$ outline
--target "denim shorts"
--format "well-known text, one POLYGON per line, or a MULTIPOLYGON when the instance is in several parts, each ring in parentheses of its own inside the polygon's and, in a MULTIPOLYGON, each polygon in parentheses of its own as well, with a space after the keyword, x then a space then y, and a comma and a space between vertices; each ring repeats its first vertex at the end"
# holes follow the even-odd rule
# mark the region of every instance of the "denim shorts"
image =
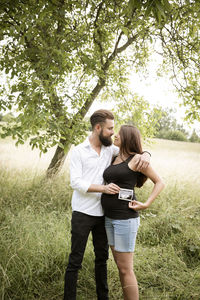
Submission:
POLYGON ((137 233, 140 223, 140 217, 127 219, 125 220, 119 220, 111 219, 107 217, 105 217, 105 226, 107 235, 108 243, 110 246, 114 246, 114 250, 118 251, 119 252, 134 252, 135 245, 137 233))

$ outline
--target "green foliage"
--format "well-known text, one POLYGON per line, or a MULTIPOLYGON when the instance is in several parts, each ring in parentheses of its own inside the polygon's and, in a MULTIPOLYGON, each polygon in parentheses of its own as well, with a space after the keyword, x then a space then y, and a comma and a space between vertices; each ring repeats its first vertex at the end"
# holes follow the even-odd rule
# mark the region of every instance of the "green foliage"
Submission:
POLYGON ((170 11, 171 13, 172 6, 168 0, 149 0, 145 1, 135 0, 130 0, 129 2, 129 6, 132 10, 145 8, 145 16, 150 16, 155 18, 159 25, 160 24, 163 22, 167 22, 166 21, 169 16, 170 11))
POLYGON ((195 130, 194 129, 189 139, 190 142, 200 142, 200 138, 197 134, 195 130))
POLYGON ((19 112, 16 122, 12 127, 3 127, 3 136, 9 135, 20 140, 20 143, 31 136, 30 142, 33 147, 38 147, 45 152, 48 148, 58 144, 61 148, 65 148, 65 143, 77 143, 84 134, 85 128, 82 121, 91 104, 105 85, 108 79, 110 83, 119 81, 113 61, 122 63, 121 53, 134 42, 136 47, 133 55, 139 56, 136 66, 144 61, 141 55, 137 55, 137 49, 142 46, 144 37, 148 31, 148 25, 145 20, 139 21, 140 9, 129 18, 126 13, 127 2, 108 2, 102 3, 83 1, 70 2, 62 1, 53 2, 49 1, 31 2, 9 1, 1 6, 0 15, 2 26, 0 36, 3 42, 1 46, 1 59, 0 64, 1 68, 10 78, 10 90, 4 88, 4 101, 0 102, 0 110, 7 107, 16 108, 19 112), (137 27, 141 34, 133 37, 132 33, 137 27))
POLYGON ((182 132, 178 130, 170 130, 162 129, 157 135, 158 138, 168 139, 170 140, 183 141, 187 141, 187 139, 186 135, 182 132))
POLYGON ((118 66, 118 73, 120 73, 120 82, 117 84, 109 85, 102 94, 101 101, 104 102, 109 101, 110 97, 112 99, 114 106, 113 111, 115 118, 115 129, 118 130, 122 124, 130 124, 134 125, 138 127, 144 140, 151 138, 156 134, 159 120, 161 117, 161 113, 160 108, 151 107, 150 103, 143 98, 129 90, 128 81, 127 75, 122 73, 121 66, 118 66))
POLYGON ((165 139, 181 141, 187 141, 188 139, 188 134, 184 128, 182 124, 181 126, 177 121, 174 115, 175 111, 172 109, 167 108, 165 109, 158 107, 157 109, 159 113, 159 116, 158 121, 156 125, 157 129, 156 137, 165 139))
POLYGON ((171 77, 180 95, 183 99, 183 104, 188 108, 186 114, 188 120, 193 120, 195 119, 200 120, 200 92, 199 87, 200 67, 199 69, 200 54, 199 50, 200 44, 199 35, 200 13, 200 1, 191 1, 183 0, 181 1, 173 1, 171 16, 168 23, 163 26, 160 33, 162 44, 164 63, 168 70, 172 69, 171 77))
MULTIPOLYGON (((184 103, 188 108, 188 119, 199 119, 199 60, 199 33, 200 3, 196 1, 179 0, 173 1, 163 0, 97 1, 44 1, 13 1, 9 0, 1 2, 0 13, 0 71, 8 76, 8 85, 1 85, 0 111, 17 110, 16 122, 9 126, 2 126, 2 137, 9 136, 18 139, 18 143, 22 143, 31 136, 30 144, 44 152, 50 147, 56 145, 67 152, 70 144, 79 142, 85 134, 85 124, 82 120, 95 99, 101 96, 100 92, 104 90, 110 91, 114 88, 118 89, 120 94, 120 86, 128 77, 130 71, 140 72, 145 70, 145 66, 152 51, 158 50, 163 56, 163 65, 174 72, 172 77, 177 84, 177 88, 184 99, 184 103)), ((112 98, 112 93, 108 93, 108 99, 112 98)), ((150 131, 148 126, 143 133, 150 131)))
POLYGON ((128 95, 123 94, 123 98, 118 97, 117 105, 115 106, 114 111, 117 129, 119 129, 120 125, 125 124, 130 124, 134 125, 138 127, 144 140, 147 139, 151 138, 155 135, 157 122, 159 120, 155 118, 155 114, 156 108, 151 109, 150 104, 141 97, 137 95, 128 94, 128 95))
POLYGON ((9 123, 14 121, 14 115, 12 113, 8 113, 4 115, 1 115, 0 119, 1 121, 9 123))

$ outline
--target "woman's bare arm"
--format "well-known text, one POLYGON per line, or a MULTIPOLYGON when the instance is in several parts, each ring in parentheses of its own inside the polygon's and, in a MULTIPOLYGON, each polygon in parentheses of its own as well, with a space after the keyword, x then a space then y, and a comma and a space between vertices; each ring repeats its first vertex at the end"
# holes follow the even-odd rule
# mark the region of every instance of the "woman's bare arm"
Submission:
MULTIPOLYGON (((142 210, 148 208, 160 193, 164 187, 164 184, 162 180, 159 176, 153 169, 150 165, 147 168, 141 172, 142 173, 148 177, 154 184, 154 185, 153 189, 146 202, 144 203, 140 202, 135 200, 129 203, 129 208, 131 208, 135 210, 142 210)), ((129 166, 130 168, 130 165, 129 166)))

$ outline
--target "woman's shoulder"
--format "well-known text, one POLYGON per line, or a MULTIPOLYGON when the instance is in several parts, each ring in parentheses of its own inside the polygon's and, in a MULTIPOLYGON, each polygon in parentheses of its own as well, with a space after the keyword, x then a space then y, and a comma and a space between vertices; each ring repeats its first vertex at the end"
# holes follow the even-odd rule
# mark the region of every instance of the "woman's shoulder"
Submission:
POLYGON ((136 169, 137 164, 138 162, 136 158, 137 153, 133 153, 135 154, 131 154, 128 159, 128 166, 132 171, 137 172, 138 172, 136 169))

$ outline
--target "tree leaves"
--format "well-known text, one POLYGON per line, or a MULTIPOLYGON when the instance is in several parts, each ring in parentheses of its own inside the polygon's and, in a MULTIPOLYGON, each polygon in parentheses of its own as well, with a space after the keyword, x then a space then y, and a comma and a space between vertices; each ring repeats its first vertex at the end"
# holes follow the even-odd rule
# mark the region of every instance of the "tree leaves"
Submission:
POLYGON ((153 16, 156 20, 158 24, 161 24, 161 22, 166 21, 170 12, 171 12, 172 7, 168 0, 149 0, 145 1, 135 0, 129 0, 129 6, 128 4, 129 9, 129 13, 131 11, 140 10, 143 12, 145 17, 153 16))
POLYGON ((2 2, 0 9, 0 20, 1 24, 0 33, 0 69, 6 74, 10 82, 10 90, 6 90, 0 101, 0 108, 17 110, 16 124, 4 130, 4 134, 18 136, 19 140, 30 138, 33 146, 37 146, 43 151, 56 144, 67 152, 69 143, 77 143, 84 134, 85 125, 81 122, 92 103, 100 94, 103 89, 107 88, 107 100, 111 99, 113 94, 110 87, 114 87, 118 92, 118 99, 122 96, 121 85, 125 83, 130 71, 141 72, 144 67, 157 40, 162 43, 163 62, 173 73, 173 79, 185 102, 192 110, 191 118, 199 118, 199 114, 196 109, 199 105, 199 90, 198 86, 199 76, 199 31, 200 5, 198 1, 175 0, 176 1, 160 0, 100 1, 63 1, 59 0, 45 1, 21 1, 17 0, 2 2))

